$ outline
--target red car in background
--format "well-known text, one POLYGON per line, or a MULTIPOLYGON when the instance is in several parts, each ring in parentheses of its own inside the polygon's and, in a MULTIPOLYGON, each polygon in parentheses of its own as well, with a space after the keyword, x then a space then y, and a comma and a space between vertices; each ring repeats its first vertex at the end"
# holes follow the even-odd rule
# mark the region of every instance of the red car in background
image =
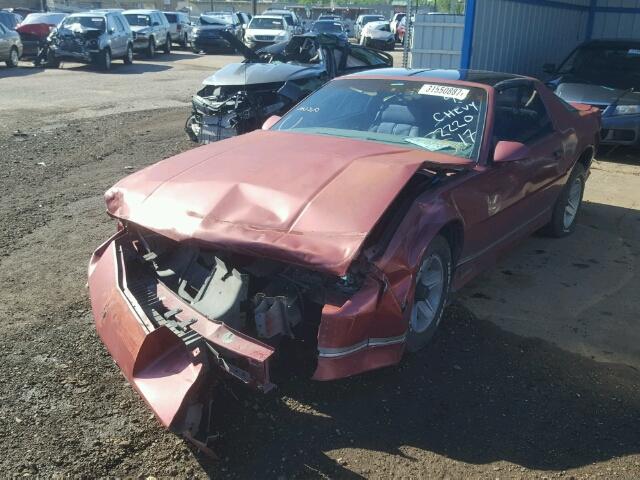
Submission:
POLYGON ((257 131, 190 150, 130 175, 105 193, 108 214, 118 221, 118 231, 94 252, 89 268, 89 288, 97 332, 122 371, 164 425, 204 447, 208 427, 203 419, 222 414, 211 406, 211 387, 232 380, 266 393, 273 387, 269 369, 287 370, 307 360, 316 380, 331 380, 398 363, 405 350, 416 351, 428 344, 440 323, 449 295, 496 261, 499 254, 541 227, 557 238, 573 232, 591 162, 596 150, 600 125, 598 109, 564 103, 536 79, 491 72, 385 69, 336 78, 280 117, 272 117, 257 131))
POLYGON ((39 50, 44 45, 50 32, 68 15, 64 13, 58 13, 50 12, 48 13, 31 13, 17 26, 16 30, 19 34, 23 45, 23 57, 37 57, 39 50))

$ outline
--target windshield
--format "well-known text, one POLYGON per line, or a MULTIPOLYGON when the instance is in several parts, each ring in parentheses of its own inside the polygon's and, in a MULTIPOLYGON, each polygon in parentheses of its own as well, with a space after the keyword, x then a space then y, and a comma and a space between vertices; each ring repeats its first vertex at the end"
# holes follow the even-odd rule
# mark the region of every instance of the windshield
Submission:
POLYGON ((248 28, 255 29, 285 30, 284 27, 282 18, 266 18, 254 17, 251 21, 248 28))
POLYGON ((22 25, 39 24, 57 25, 64 17, 65 19, 66 14, 58 13, 48 14, 34 13, 28 15, 22 23, 22 25))
POLYGON ((382 79, 345 79, 331 82, 304 100, 282 118, 275 126, 275 130, 353 138, 394 144, 476 160, 481 141, 486 109, 486 94, 481 88, 416 81, 405 81, 382 79))
POLYGON ((130 26, 151 26, 151 19, 149 15, 139 14, 125 14, 126 19, 130 26))
POLYGON ((335 33, 342 33, 342 27, 340 23, 336 22, 316 22, 311 29, 315 32, 319 32, 320 33, 324 32, 335 33))
POLYGON ((200 25, 228 25, 233 23, 232 16, 228 14, 209 14, 203 15, 199 18, 200 25))
POLYGON ((577 80, 587 83, 606 86, 621 89, 628 89, 632 88, 640 90, 640 48, 631 48, 619 46, 594 45, 577 48, 558 69, 560 74, 575 76, 577 80))
POLYGON ((68 29, 89 28, 97 29, 103 31, 105 30, 105 21, 103 17, 81 16, 71 16, 65 18, 61 25, 63 27, 68 29))

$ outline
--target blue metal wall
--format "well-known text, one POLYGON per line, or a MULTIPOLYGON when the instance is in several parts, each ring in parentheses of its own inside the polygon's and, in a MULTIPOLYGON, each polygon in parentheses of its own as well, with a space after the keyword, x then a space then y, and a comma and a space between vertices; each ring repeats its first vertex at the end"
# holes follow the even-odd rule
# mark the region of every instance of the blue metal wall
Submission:
POLYGON ((589 0, 578 0, 545 4, 532 1, 493 0, 477 0, 473 36, 471 44, 470 63, 471 68, 519 73, 537 76, 541 74, 543 63, 558 63, 579 43, 585 40, 589 0))
POLYGON ((461 15, 418 13, 414 24, 414 32, 412 36, 411 55, 411 67, 418 67, 435 65, 439 68, 458 68, 461 62, 461 52, 463 48, 463 38, 465 17, 461 15))
POLYGON ((591 34, 592 38, 640 38, 640 0, 599 0, 596 4, 594 10, 591 34))

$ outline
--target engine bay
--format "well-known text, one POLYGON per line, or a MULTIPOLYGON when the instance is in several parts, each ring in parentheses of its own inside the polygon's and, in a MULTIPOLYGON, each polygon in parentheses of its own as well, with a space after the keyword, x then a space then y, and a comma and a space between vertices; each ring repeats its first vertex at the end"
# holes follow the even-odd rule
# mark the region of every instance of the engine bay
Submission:
MULTIPOLYGON (((135 276, 135 269, 140 269, 140 273, 151 274, 179 297, 184 302, 213 322, 221 322, 233 329, 275 347, 285 339, 292 340, 307 338, 310 329, 317 332, 322 308, 325 303, 342 304, 361 287, 365 274, 354 267, 353 271, 343 277, 335 277, 267 259, 220 251, 204 249, 192 243, 178 243, 160 235, 140 230, 132 232, 127 261, 135 276)), ((152 318, 167 318, 167 312, 153 312, 152 318)))

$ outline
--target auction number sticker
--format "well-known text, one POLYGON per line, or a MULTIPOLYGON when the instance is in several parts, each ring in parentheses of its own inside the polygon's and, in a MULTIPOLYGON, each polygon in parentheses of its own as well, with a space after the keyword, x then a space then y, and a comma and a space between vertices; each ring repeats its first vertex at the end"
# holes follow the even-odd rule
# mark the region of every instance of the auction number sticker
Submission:
POLYGON ((462 88, 457 87, 433 84, 424 84, 418 92, 419 94, 451 98, 458 100, 462 100, 466 98, 470 90, 462 88))

